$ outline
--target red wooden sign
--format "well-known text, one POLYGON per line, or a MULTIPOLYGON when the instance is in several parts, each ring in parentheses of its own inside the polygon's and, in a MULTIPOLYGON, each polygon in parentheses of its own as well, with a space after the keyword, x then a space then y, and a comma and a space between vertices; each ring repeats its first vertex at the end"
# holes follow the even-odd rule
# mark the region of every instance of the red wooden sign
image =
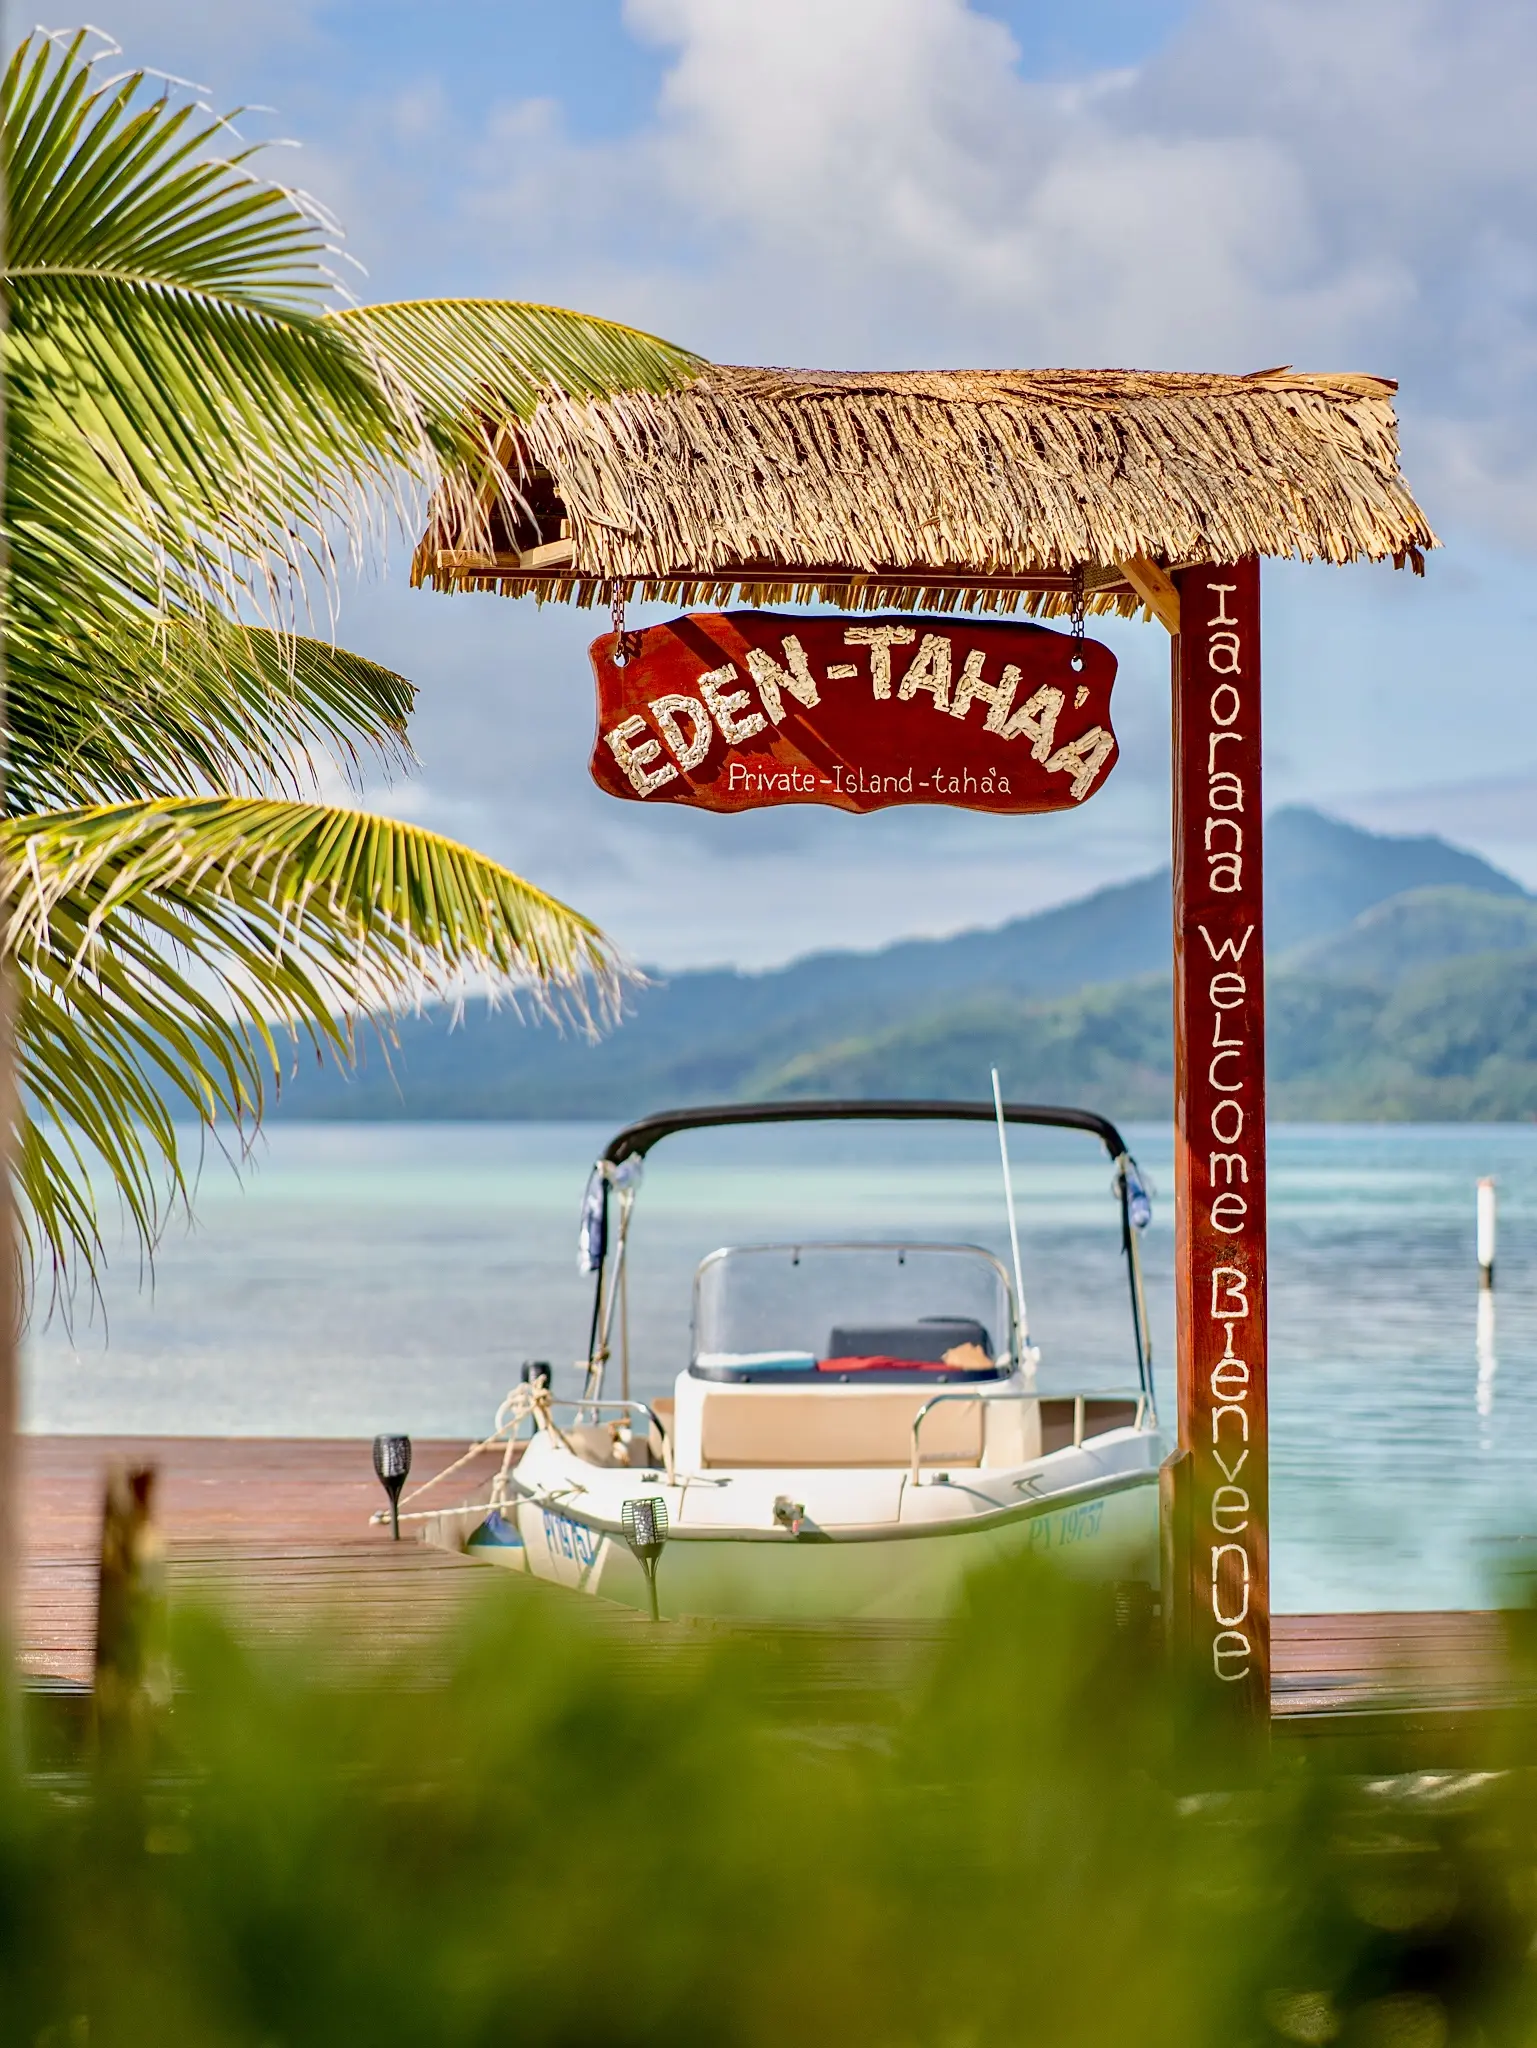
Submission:
POLYGON ((1259 570, 1253 559, 1231 566, 1184 570, 1178 577, 1181 613, 1175 676, 1175 811, 1176 1251, 1181 1455, 1176 1475, 1180 1551, 1174 1620, 1209 1682, 1267 1729, 1270 1695, 1263 891, 1262 887, 1259 570))
POLYGON ((616 666, 617 636, 602 636, 590 648, 598 689, 598 727, 590 769, 599 786, 615 797, 732 812, 779 804, 814 803, 863 813, 903 804, 935 804, 1004 813, 1038 813, 1073 808, 1100 788, 1117 756, 1109 709, 1116 659, 1105 646, 1032 625, 900 616, 801 617, 741 611, 693 614, 624 637, 625 663, 616 666))

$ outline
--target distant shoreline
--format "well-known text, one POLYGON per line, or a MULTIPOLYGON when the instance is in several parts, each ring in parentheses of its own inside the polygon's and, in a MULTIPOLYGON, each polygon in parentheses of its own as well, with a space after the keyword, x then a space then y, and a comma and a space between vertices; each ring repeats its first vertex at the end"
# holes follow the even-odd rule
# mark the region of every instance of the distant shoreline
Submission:
MULTIPOLYGON (((294 1060, 274 1106, 275 1120, 469 1122, 591 1116, 619 1123, 663 1105, 811 1096, 982 1096, 994 1065, 1016 1098, 1088 1104, 1116 1118, 1167 1117, 1173 1097, 1169 874, 1164 870, 998 928, 860 952, 814 954, 767 973, 703 970, 652 978, 626 995, 624 1022, 597 1038, 478 1002, 433 1008, 359 1034, 359 1069, 347 1076, 306 1054, 294 1060)), ((1266 906, 1268 1085, 1273 1116, 1284 1121, 1517 1123, 1537 1117, 1537 899, 1476 856, 1432 838, 1392 839, 1294 808, 1268 821, 1266 906)))

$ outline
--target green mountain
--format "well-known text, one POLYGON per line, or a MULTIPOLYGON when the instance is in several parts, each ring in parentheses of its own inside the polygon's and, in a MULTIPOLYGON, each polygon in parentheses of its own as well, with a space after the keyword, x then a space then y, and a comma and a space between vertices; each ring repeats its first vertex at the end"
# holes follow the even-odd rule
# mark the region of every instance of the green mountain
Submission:
MULTIPOLYGON (((1537 1116, 1537 951, 1472 955, 1413 971, 1393 988, 1284 970, 1271 973, 1268 990, 1268 1072, 1272 1114, 1283 1119, 1502 1120, 1537 1116)), ((1082 1100, 1124 1119, 1167 1116, 1172 1096, 1171 988, 1167 976, 1147 977, 1038 1002, 988 995, 860 1037, 846 1038, 755 1076, 755 1093, 794 1095, 975 1094, 990 1065, 997 1064, 1013 1096, 1041 1100, 1082 1100)))
MULTIPOLYGON (((306 1064, 284 1085, 277 1114, 314 1118, 625 1118, 661 1104, 786 1093, 975 1094, 996 1062, 1014 1095, 1087 1101, 1121 1116, 1166 1114, 1171 1086, 1168 869, 997 928, 862 952, 822 952, 771 972, 691 971, 632 992, 623 1026, 598 1043, 477 1004, 455 1024, 442 1010, 402 1020, 394 1047, 372 1044, 355 1076, 306 1064)), ((1271 982, 1270 1061, 1277 1113, 1314 1116, 1525 1115, 1537 1096, 1524 1079, 1522 1017, 1537 1023, 1537 988, 1516 964, 1537 954, 1537 903, 1498 869, 1438 839, 1376 836, 1302 808, 1279 811, 1267 824, 1266 897, 1271 982), (1504 1035, 1491 1046, 1457 1019, 1457 989, 1479 988, 1479 1007, 1504 1035)))
POLYGON ((1497 896, 1457 885, 1408 890, 1368 909, 1342 931, 1283 955, 1283 964, 1318 975, 1353 978, 1389 985, 1420 966, 1465 955, 1512 952, 1537 948, 1537 902, 1524 896, 1497 896))
POLYGON ((997 1064, 1007 1093, 1018 1100, 1082 1102, 1123 1117, 1167 1115, 1172 1084, 1171 990, 1169 976, 1153 975, 1036 1002, 996 992, 973 996, 883 1029, 835 1041, 753 1074, 751 1092, 767 1096, 985 1096, 989 1069, 997 1064))
MULTIPOLYGON (((1537 901, 1442 886, 1405 892, 1364 912, 1341 932, 1271 963, 1267 988, 1268 1072, 1273 1114, 1294 1119, 1476 1120, 1537 1116, 1537 901)), ((762 1094, 946 1094, 976 1087, 976 1075, 997 1062, 1015 1095, 1037 1099, 1079 1096, 1126 1118, 1167 1114, 1172 1090, 1171 985, 1165 973, 1079 991, 1070 997, 1031 1002, 992 993, 932 1010, 878 1031, 844 1037, 753 1077, 762 1094)))
POLYGON ((1266 938, 1271 954, 1280 954, 1343 931, 1367 910, 1410 891, 1450 886, 1489 896, 1529 900, 1519 883, 1477 856, 1433 836, 1374 835, 1306 808, 1281 809, 1266 821, 1265 858, 1266 938))

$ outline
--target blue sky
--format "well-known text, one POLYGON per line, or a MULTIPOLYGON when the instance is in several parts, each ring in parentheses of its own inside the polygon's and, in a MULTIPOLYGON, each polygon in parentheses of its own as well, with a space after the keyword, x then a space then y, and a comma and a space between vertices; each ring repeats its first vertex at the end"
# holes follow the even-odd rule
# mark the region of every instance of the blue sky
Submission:
MULTIPOLYGON (((1406 470, 1446 542, 1423 583, 1387 570, 1269 567, 1266 576, 1267 769, 1271 801, 1307 800, 1384 829, 1445 831, 1537 883, 1537 332, 1537 11, 1524 0, 1130 0, 969 7, 964 0, 438 0, 266 0, 98 0, 98 18, 131 58, 204 83, 220 106, 267 104, 243 129, 303 143, 273 168, 319 195, 346 223, 360 297, 485 293, 553 300, 634 321, 725 360, 864 365, 1095 363, 1246 370, 1282 362, 1399 376, 1406 470)), ((615 805, 588 786, 590 615, 408 591, 397 560, 386 578, 344 593, 341 637, 404 668, 420 685, 420 775, 377 800, 477 843, 593 913, 644 960, 766 962, 803 950, 996 921, 1156 864, 1167 843, 1167 645, 1157 628, 1114 628, 1123 759, 1105 792, 1073 817, 1019 821, 911 811, 861 821, 808 810, 722 820, 615 805)))

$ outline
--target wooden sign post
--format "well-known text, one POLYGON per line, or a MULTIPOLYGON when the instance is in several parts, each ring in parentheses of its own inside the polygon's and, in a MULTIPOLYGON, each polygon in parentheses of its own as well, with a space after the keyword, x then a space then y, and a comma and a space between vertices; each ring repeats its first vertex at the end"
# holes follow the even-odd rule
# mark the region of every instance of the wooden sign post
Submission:
POLYGON ((1179 632, 1174 642, 1174 884, 1177 1352, 1179 1452, 1166 1471, 1167 1569, 1172 1631, 1202 1681, 1268 1730, 1270 1667, 1266 1301, 1266 1190, 1259 567, 1251 558, 1234 566, 1188 569, 1178 574, 1179 632))

